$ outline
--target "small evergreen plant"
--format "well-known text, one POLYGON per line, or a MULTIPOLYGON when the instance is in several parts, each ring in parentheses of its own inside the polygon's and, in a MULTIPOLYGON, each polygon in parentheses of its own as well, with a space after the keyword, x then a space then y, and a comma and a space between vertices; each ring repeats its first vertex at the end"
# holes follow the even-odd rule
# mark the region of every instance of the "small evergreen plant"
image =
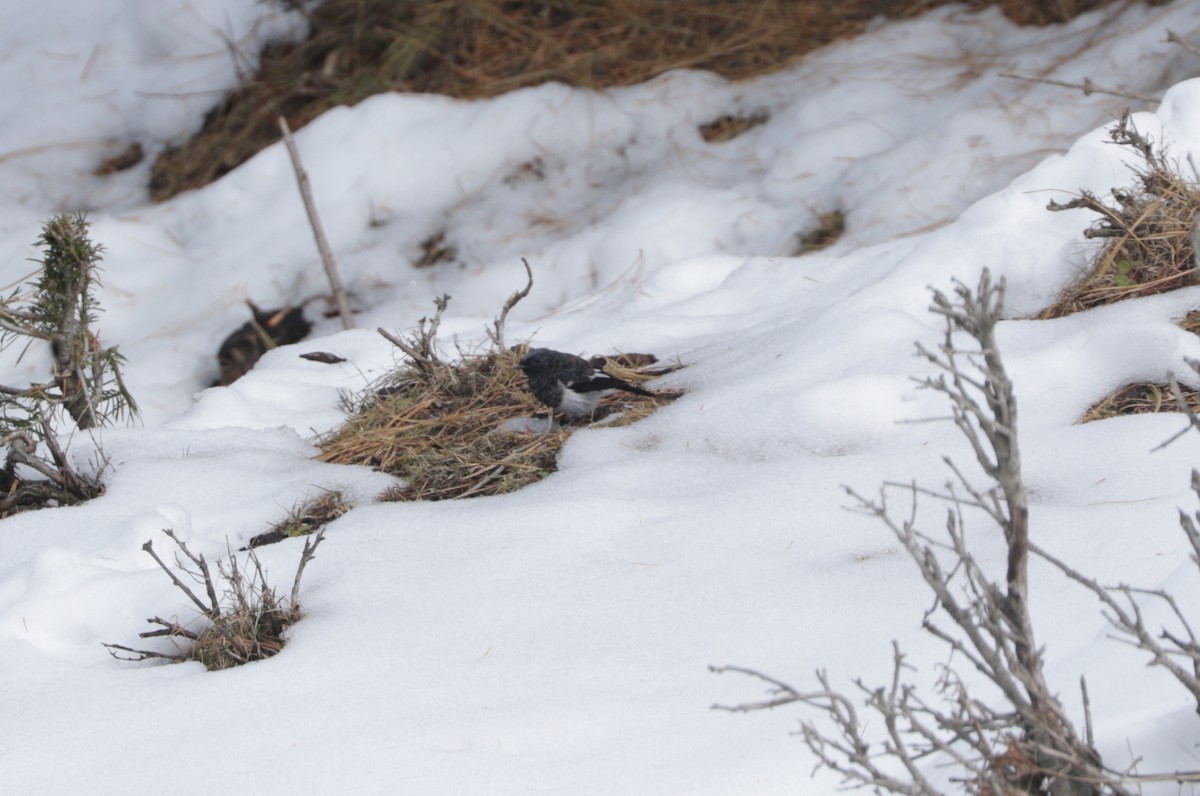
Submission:
POLYGON ((137 406, 121 379, 122 358, 115 347, 103 348, 93 328, 100 310, 93 291, 99 286, 97 272, 103 249, 90 240, 84 214, 60 215, 46 222, 37 244, 44 252, 36 278, 0 301, 0 350, 22 341, 27 348, 34 340, 48 342, 52 356, 50 380, 22 388, 0 385, 0 438, 6 449, 3 471, 0 475, 0 517, 24 508, 75 503, 98 495, 103 490, 97 476, 76 474, 67 457, 59 430, 67 415, 79 430, 91 429, 137 413, 137 406))

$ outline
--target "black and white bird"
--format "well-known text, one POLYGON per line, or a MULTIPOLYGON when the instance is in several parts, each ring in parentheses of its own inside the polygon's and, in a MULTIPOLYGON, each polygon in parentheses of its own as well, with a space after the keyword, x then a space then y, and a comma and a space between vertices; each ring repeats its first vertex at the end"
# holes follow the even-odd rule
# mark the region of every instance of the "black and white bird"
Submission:
POLYGON ((530 390, 536 399, 551 409, 549 429, 553 427, 553 413, 557 410, 570 417, 579 417, 592 414, 602 396, 616 390, 621 390, 649 397, 655 395, 609 374, 582 357, 545 348, 530 350, 520 361, 519 366, 527 377, 530 390))

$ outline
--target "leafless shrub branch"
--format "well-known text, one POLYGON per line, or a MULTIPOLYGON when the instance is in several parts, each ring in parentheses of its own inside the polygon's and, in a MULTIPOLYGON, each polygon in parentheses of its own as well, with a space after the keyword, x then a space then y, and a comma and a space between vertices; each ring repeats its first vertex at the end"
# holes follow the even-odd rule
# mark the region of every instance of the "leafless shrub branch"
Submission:
POLYGON ((522 257, 522 261, 527 275, 527 283, 524 288, 513 293, 504 304, 498 317, 494 320, 493 328, 488 330, 488 336, 497 351, 502 351, 506 348, 504 334, 506 320, 509 311, 528 295, 533 285, 533 279, 532 270, 526 258, 522 257))
MULTIPOLYGON (((1200 643, 1189 619, 1173 595, 1162 589, 1137 588, 1123 583, 1107 587, 1078 571, 1040 547, 1033 546, 1033 552, 1096 596, 1104 607, 1104 616, 1122 638, 1150 655, 1150 665, 1163 667, 1192 695, 1200 714, 1200 643), (1156 632, 1148 626, 1142 607, 1148 601, 1164 605, 1176 629, 1162 627, 1156 632)), ((1192 549, 1191 559, 1200 569, 1200 511, 1191 514, 1181 509, 1179 513, 1180 525, 1192 549)), ((1171 375, 1171 389, 1181 410, 1188 419, 1188 426, 1154 449, 1159 449, 1173 442, 1189 429, 1200 430, 1200 418, 1184 398, 1178 380, 1171 375)), ((1200 471, 1193 469, 1191 475, 1191 489, 1200 499, 1200 471)), ((1200 376, 1200 360, 1186 359, 1187 365, 1200 376)))
POLYGON ((451 296, 446 294, 434 299, 436 311, 432 319, 421 318, 417 327, 405 337, 395 335, 382 328, 377 329, 378 333, 407 355, 415 372, 429 383, 435 383, 438 376, 446 367, 446 363, 441 360, 437 352, 437 332, 451 296))
POLYGON ((1080 82, 1063 81, 1023 72, 1003 72, 998 76, 1007 78, 1080 90, 1086 96, 1093 94, 1102 94, 1120 97, 1137 101, 1152 103, 1159 103, 1162 98, 1138 94, 1124 89, 1104 87, 1093 82, 1089 77, 1080 82))
POLYGON ((931 311, 947 321, 941 345, 932 350, 918 344, 918 353, 940 372, 917 382, 948 397, 955 423, 966 439, 991 487, 977 487, 953 461, 945 460, 954 477, 940 493, 908 485, 909 514, 898 519, 888 507, 888 484, 872 500, 847 487, 857 510, 879 519, 905 548, 936 600, 923 618, 923 628, 953 650, 953 659, 967 662, 998 692, 1004 708, 973 698, 963 677, 949 665, 940 672, 937 703, 927 703, 903 675, 907 668, 902 651, 893 643, 893 678, 886 687, 869 687, 860 680, 854 683, 870 714, 882 721, 882 731, 855 715, 850 698, 836 691, 823 671, 817 674, 821 689, 807 694, 756 672, 725 667, 716 671, 743 671, 771 684, 773 699, 725 709, 756 710, 797 702, 816 708, 826 721, 821 727, 807 720, 801 727, 804 740, 823 766, 839 773, 846 784, 899 794, 938 794, 926 773, 934 759, 952 764, 963 786, 986 796, 1047 792, 1064 796, 1124 795, 1129 793, 1118 776, 1104 767, 1090 741, 1083 740, 1046 682, 1028 605, 1028 501, 1021 473, 1016 398, 993 334, 1003 312, 1004 282, 994 283, 986 269, 974 289, 957 282, 951 296, 934 290, 931 311), (1007 552, 1003 580, 994 579, 970 551, 965 534, 964 509, 981 510, 1004 534, 1007 552), (935 537, 916 527, 916 502, 921 493, 948 501, 945 533, 935 537), (975 343, 968 351, 955 344, 964 334, 975 343))
POLYGON ((111 654, 121 660, 165 659, 175 661, 197 660, 211 670, 223 669, 272 656, 281 650, 285 642, 283 632, 300 618, 299 592, 302 575, 324 537, 324 530, 307 537, 287 603, 281 602, 267 582, 266 574, 253 550, 246 557, 247 567, 231 554, 227 562, 217 561, 215 577, 204 555, 196 555, 169 528, 163 531, 177 546, 175 569, 203 586, 205 598, 199 597, 154 550, 151 540, 142 547, 207 620, 207 626, 198 632, 157 616, 146 620, 157 629, 140 633, 141 638, 166 637, 174 641, 182 639, 174 653, 132 648, 118 644, 104 644, 111 654))
POLYGON ((1167 32, 1167 41, 1181 46, 1193 54, 1200 56, 1200 49, 1183 38, 1173 31, 1169 30, 1167 32))

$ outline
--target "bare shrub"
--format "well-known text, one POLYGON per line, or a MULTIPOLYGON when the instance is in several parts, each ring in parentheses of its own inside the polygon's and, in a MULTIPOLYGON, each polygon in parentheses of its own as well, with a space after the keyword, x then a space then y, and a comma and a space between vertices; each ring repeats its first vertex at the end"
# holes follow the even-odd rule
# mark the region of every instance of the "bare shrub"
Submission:
POLYGON ((935 290, 931 310, 947 321, 942 344, 932 351, 918 345, 918 353, 941 372, 918 382, 950 399, 954 422, 969 442, 990 486, 977 487, 949 457, 945 460, 954 477, 942 490, 928 490, 913 484, 885 484, 876 500, 846 488, 861 510, 885 523, 915 563, 937 602, 923 618, 923 626, 995 689, 1003 706, 991 705, 973 696, 967 678, 948 665, 941 674, 939 697, 929 701, 905 679, 908 668, 899 646, 893 645, 893 677, 881 688, 856 680, 857 695, 839 693, 823 670, 816 675, 820 687, 805 692, 756 671, 739 667, 714 667, 714 672, 739 671, 769 682, 776 696, 766 701, 721 708, 740 711, 770 708, 798 702, 817 709, 828 723, 803 722, 802 737, 823 766, 839 773, 850 786, 872 787, 877 793, 938 794, 924 772, 934 756, 951 764, 965 787, 982 794, 1045 793, 1075 796, 1129 793, 1120 775, 1104 767, 1088 733, 1081 735, 1046 682, 1028 605, 1029 508, 1021 471, 1015 396, 995 342, 994 329, 1002 314, 1004 283, 994 284, 986 270, 974 290, 956 282, 953 298, 935 290), (966 545, 964 512, 979 511, 1004 534, 1007 554, 1002 577, 990 574, 966 545), (916 499, 922 495, 949 502, 945 536, 935 536, 915 526, 916 499), (898 519, 888 507, 888 493, 897 488, 909 493, 912 513, 898 519), (858 699, 884 730, 878 741, 867 730, 873 719, 860 717, 856 705, 858 699), (954 339, 964 334, 974 342, 974 350, 961 350, 954 339))
POLYGON ((139 634, 141 638, 167 637, 176 643, 177 651, 168 653, 133 648, 118 644, 104 644, 111 654, 121 660, 163 659, 176 662, 194 660, 203 663, 208 670, 220 670, 270 657, 278 653, 285 644, 284 631, 301 617, 299 595, 302 574, 325 536, 322 530, 306 540, 288 598, 282 601, 269 584, 259 559, 251 551, 242 564, 232 554, 226 562, 217 561, 215 577, 204 555, 194 554, 169 528, 165 533, 177 546, 175 568, 202 587, 204 596, 200 597, 154 550, 151 540, 141 548, 148 553, 208 622, 197 632, 176 621, 155 616, 146 620, 157 629, 139 634))

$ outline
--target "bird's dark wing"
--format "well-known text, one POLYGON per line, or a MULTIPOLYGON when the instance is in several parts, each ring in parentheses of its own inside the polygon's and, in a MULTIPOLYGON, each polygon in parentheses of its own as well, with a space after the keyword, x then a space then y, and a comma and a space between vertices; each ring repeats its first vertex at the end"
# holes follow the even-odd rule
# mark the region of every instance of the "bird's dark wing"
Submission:
POLYGON ((588 386, 600 372, 584 360, 576 357, 574 362, 561 361, 558 367, 554 369, 553 376, 566 386, 578 392, 586 392, 604 388, 592 388, 588 386))

